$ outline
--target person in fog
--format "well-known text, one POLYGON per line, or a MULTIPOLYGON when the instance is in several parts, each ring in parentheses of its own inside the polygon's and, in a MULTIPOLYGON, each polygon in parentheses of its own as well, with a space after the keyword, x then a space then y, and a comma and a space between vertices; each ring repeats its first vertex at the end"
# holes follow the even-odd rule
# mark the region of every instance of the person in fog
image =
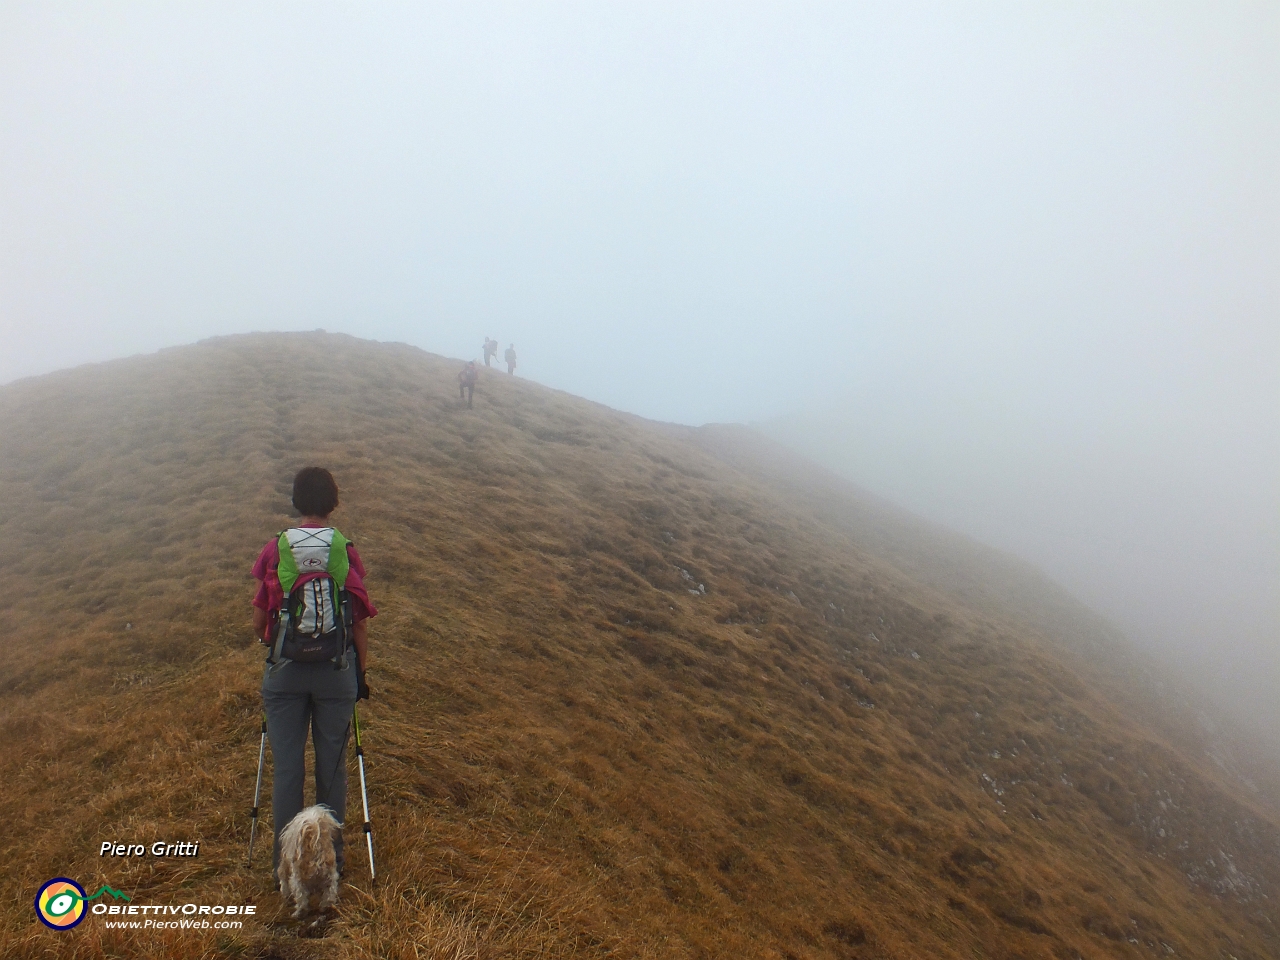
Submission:
POLYGON ((488 367, 491 365, 491 361, 496 355, 498 347, 498 342, 486 336, 483 349, 483 357, 485 366, 488 367))
POLYGON ((516 368, 516 352, 514 348, 514 344, 510 344, 504 354, 504 358, 508 367, 508 373, 513 375, 516 368))
MULTIPOLYGON (((291 528, 266 543, 251 571, 259 586, 252 601, 254 634, 269 650, 261 692, 274 769, 272 808, 274 824, 273 867, 279 871, 282 831, 303 808, 306 740, 310 731, 314 753, 315 802, 328 807, 339 824, 344 820, 347 794, 346 745, 355 702, 370 696, 364 673, 367 665, 367 620, 377 614, 364 585, 365 570, 355 546, 329 524, 329 516, 338 506, 338 488, 329 470, 319 467, 304 467, 294 478, 292 503, 301 516, 291 528), (350 606, 351 629, 332 629, 322 637, 334 637, 336 657, 316 661, 288 641, 291 632, 279 629, 281 622, 306 622, 307 596, 328 590, 337 590, 350 606)), ((341 872, 343 861, 342 835, 339 830, 334 840, 337 871, 341 872)))
POLYGON ((467 399, 467 407, 471 409, 474 390, 479 374, 475 361, 470 361, 459 374, 460 399, 467 399))

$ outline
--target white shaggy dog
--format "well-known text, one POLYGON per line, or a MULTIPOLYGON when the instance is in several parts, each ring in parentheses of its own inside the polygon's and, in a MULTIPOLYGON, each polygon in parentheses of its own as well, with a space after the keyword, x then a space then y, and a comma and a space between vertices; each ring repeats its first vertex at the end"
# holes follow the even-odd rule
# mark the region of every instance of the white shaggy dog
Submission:
POLYGON ((294 917, 301 918, 311 911, 312 898, 318 900, 313 911, 319 914, 336 902, 338 893, 338 875, 334 842, 342 828, 329 809, 322 805, 314 805, 299 812, 282 831, 278 878, 283 896, 294 901, 294 917))

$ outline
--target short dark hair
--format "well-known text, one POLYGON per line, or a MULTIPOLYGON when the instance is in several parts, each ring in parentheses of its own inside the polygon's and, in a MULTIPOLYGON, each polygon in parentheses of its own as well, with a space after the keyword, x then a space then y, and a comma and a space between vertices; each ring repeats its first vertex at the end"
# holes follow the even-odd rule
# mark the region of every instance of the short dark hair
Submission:
POLYGON ((339 497, 337 485, 331 473, 323 467, 310 466, 299 470, 294 479, 292 499, 293 506, 304 516, 327 517, 339 504, 339 497))

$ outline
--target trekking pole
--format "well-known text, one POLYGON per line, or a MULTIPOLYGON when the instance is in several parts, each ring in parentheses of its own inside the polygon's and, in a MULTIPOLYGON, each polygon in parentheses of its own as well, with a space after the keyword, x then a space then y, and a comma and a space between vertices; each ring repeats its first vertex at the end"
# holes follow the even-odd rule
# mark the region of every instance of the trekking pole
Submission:
POLYGON ((247 866, 251 869, 254 843, 256 835, 256 829, 259 813, 259 803, 263 772, 267 731, 266 715, 264 711, 261 722, 261 739, 257 775, 251 816, 252 820, 248 851, 248 861, 247 866))
POLYGON ((366 836, 371 878, 371 882, 376 879, 372 838, 372 828, 370 820, 366 783, 364 757, 361 742, 357 708, 353 705, 353 722, 355 735, 356 751, 360 775, 364 817, 363 829, 366 836))

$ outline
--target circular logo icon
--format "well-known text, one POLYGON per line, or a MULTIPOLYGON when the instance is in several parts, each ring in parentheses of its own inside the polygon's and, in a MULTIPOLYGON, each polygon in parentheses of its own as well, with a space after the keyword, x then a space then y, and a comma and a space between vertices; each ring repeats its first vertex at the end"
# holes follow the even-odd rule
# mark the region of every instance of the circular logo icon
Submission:
POLYGON ((81 922, 86 912, 84 889, 73 880, 59 877, 47 881, 40 889, 35 898, 34 905, 38 917, 48 927, 58 930, 70 929, 81 922))

